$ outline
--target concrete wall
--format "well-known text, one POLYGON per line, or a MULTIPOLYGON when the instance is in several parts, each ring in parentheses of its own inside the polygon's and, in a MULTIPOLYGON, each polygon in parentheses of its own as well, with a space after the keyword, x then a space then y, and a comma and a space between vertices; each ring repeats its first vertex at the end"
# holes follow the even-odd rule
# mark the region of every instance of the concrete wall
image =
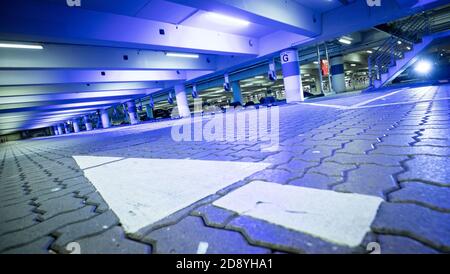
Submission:
POLYGON ((22 139, 21 138, 21 134, 19 133, 14 133, 12 134, 4 135, 0 136, 0 142, 2 143, 10 141, 14 141, 22 139))

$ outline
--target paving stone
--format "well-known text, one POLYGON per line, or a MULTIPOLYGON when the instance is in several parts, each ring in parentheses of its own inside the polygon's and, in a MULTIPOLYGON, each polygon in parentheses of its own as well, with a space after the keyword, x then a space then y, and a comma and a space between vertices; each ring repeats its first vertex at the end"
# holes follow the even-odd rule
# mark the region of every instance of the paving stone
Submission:
POLYGON ((378 237, 381 251, 381 254, 435 254, 439 252, 421 243, 406 237, 395 236, 387 235, 381 235, 378 237))
POLYGON ((450 165, 450 157, 442 157, 418 155, 411 160, 406 162, 405 164, 408 169, 409 170, 399 175, 398 177, 400 181, 420 181, 429 182, 440 185, 446 186, 450 186, 450 173, 448 172, 448 168, 450 165))
POLYGON ((110 208, 101 196, 99 192, 94 192, 84 196, 86 199, 86 204, 94 205, 97 207, 96 210, 98 212, 104 212, 110 208))
POLYGON ((381 137, 381 139, 382 145, 401 146, 407 146, 411 145, 416 142, 416 139, 412 138, 417 135, 410 136, 412 135, 387 135, 389 136, 381 137))
POLYGON ((281 184, 284 184, 288 182, 288 180, 296 176, 296 175, 288 171, 280 169, 265 169, 265 170, 258 172, 248 178, 251 180, 258 180, 269 181, 281 184))
POLYGON ((199 216, 203 218, 203 220, 207 226, 222 228, 236 215, 234 212, 223 209, 209 204, 200 207, 191 212, 191 214, 195 216, 199 216))
POLYGON ((147 245, 127 239, 124 232, 120 227, 117 226, 100 234, 84 238, 76 241, 80 246, 80 250, 81 254, 147 254, 151 253, 151 247, 147 245))
POLYGON ((418 138, 418 142, 413 144, 415 146, 433 146, 446 147, 450 146, 450 142, 449 140, 439 139, 418 138))
POLYGON ((312 173, 316 173, 328 176, 341 177, 343 177, 345 171, 351 170, 356 168, 356 165, 351 165, 341 164, 330 162, 325 162, 320 165, 316 167, 314 167, 308 170, 308 174, 312 173))
POLYGON ((85 207, 78 210, 63 214, 59 215, 44 222, 39 223, 35 225, 25 229, 0 236, 0 252, 29 243, 42 237, 48 235, 59 228, 63 227, 66 225, 78 222, 89 218, 94 216, 93 207, 85 207))
POLYGON ((43 237, 26 245, 22 246, 18 248, 11 249, 1 254, 49 254, 49 247, 51 243, 55 240, 51 237, 43 237))
POLYGON ((241 216, 234 219, 227 225, 227 228, 243 233, 248 241, 253 244, 269 248, 287 252, 300 253, 349 253, 358 252, 358 248, 353 250, 347 247, 336 245, 308 235, 306 234, 287 229, 264 221, 245 216, 241 216))
POLYGON ((62 252, 66 251, 67 244, 71 242, 75 242, 79 239, 98 234, 118 224, 119 220, 111 210, 105 212, 90 219, 74 224, 69 225, 62 228, 53 233, 57 238, 52 244, 52 249, 62 252))
POLYGON ((130 237, 136 240, 140 240, 152 231, 165 227, 176 224, 177 223, 187 216, 193 211, 197 208, 207 204, 209 204, 221 196, 215 194, 204 198, 166 217, 141 229, 135 233, 127 233, 130 237))
POLYGON ((287 170, 296 175, 299 176, 306 172, 306 170, 312 167, 317 165, 317 163, 304 161, 303 160, 295 159, 294 159, 289 162, 289 163, 281 165, 278 166, 277 169, 283 169, 287 170))
POLYGON ((56 198, 68 195, 75 195, 75 197, 83 197, 78 194, 87 192, 91 193, 96 191, 94 187, 92 185, 88 184, 77 184, 79 185, 74 185, 67 187, 58 187, 54 188, 49 191, 43 191, 39 193, 33 193, 29 195, 34 199, 36 203, 41 203, 47 200, 56 198))
POLYGON ((200 217, 188 216, 175 225, 157 230, 152 232, 145 237, 145 241, 153 243, 153 252, 167 254, 171 253, 196 254, 200 242, 208 243, 208 247, 205 253, 212 254, 253 254, 270 253, 270 250, 264 248, 253 246, 248 244, 245 239, 240 233, 216 228, 206 227, 200 217))
POLYGON ((38 217, 39 220, 43 220, 51 218, 59 214, 78 209, 85 206, 83 199, 75 198, 74 195, 66 195, 64 196, 39 202, 39 206, 37 207, 37 211, 41 213, 38 217))
MULTIPOLYGON (((423 138, 445 139, 449 140, 450 133, 450 129, 426 129, 420 133, 423 138)), ((449 122, 447 121, 446 121, 447 123, 449 122)))
POLYGON ((7 233, 20 230, 38 223, 37 222, 36 219, 36 215, 32 213, 28 215, 11 221, 5 222, 0 224, 0 236, 7 233))
POLYGON ((441 251, 448 252, 450 251, 450 220, 450 214, 438 212, 424 207, 412 204, 383 203, 380 208, 376 217, 372 225, 372 230, 378 233, 396 235, 409 237, 441 251))
POLYGON ((271 155, 265 158, 263 161, 264 162, 270 163, 274 165, 278 165, 286 163, 290 161, 295 155, 294 153, 281 151, 273 155, 271 155))
POLYGON ((339 150, 339 152, 343 153, 358 154, 365 154, 375 148, 374 146, 377 142, 377 141, 357 140, 353 140, 352 142, 345 144, 344 148, 339 150))
POLYGON ((438 211, 450 212, 450 187, 441 187, 423 183, 417 182, 407 182, 402 184, 402 189, 396 191, 389 194, 389 199, 391 202, 416 203, 420 205, 425 206, 438 211))
POLYGON ((44 190, 52 189, 60 186, 58 182, 54 181, 44 181, 46 182, 36 183, 29 183, 28 185, 31 191, 30 191, 31 193, 44 190))
POLYGON ((295 158, 298 159, 305 161, 309 161, 316 162, 321 161, 324 157, 329 157, 338 149, 341 147, 316 146, 314 147, 309 149, 304 152, 304 153, 300 155, 296 155, 295 158))
POLYGON ((345 181, 341 184, 336 185, 333 189, 337 191, 356 193, 378 196, 384 198, 385 194, 399 187, 395 178, 394 175, 404 170, 399 167, 384 167, 376 165, 362 165, 357 169, 349 171, 345 181))
POLYGON ((421 155, 437 156, 450 157, 450 147, 446 147, 424 146, 411 146, 407 147, 407 146, 402 147, 398 146, 387 146, 379 144, 377 148, 373 151, 369 151, 368 154, 372 154, 395 155, 418 155, 423 154, 421 155))
POLYGON ((310 174, 305 174, 303 177, 289 181, 288 185, 292 185, 304 187, 308 187, 320 189, 330 189, 333 185, 343 181, 343 177, 335 177, 327 176, 322 174, 314 173, 308 173, 310 174))
POLYGON ((31 214, 34 209, 34 207, 33 206, 26 203, 20 203, 22 204, 18 204, 10 206, 0 208, 0 225, 4 222, 5 222, 23 217, 28 215, 31 214))
POLYGON ((338 152, 331 157, 324 160, 326 162, 335 162, 343 164, 375 164, 383 166, 400 166, 400 162, 409 158, 406 156, 391 156, 387 157, 382 155, 357 155, 338 152))

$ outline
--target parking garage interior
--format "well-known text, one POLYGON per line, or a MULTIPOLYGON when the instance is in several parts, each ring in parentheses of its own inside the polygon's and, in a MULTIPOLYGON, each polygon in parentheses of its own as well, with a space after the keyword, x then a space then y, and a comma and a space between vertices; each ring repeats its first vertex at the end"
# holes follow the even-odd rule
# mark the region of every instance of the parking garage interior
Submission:
POLYGON ((229 1, 159 0, 113 1, 17 0, 2 4, 0 16, 0 254, 67 254, 75 251, 84 254, 185 254, 370 253, 369 246, 377 245, 381 253, 450 253, 450 4, 441 0, 404 0, 380 1, 348 0, 229 1))

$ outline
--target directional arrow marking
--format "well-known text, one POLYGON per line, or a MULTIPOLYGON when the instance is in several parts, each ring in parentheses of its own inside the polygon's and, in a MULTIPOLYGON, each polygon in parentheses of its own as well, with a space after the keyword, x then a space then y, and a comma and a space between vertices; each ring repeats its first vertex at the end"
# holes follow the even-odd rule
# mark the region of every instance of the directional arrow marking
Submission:
POLYGON ((119 218, 125 230, 129 233, 134 233, 216 192, 221 189, 241 180, 248 176, 269 166, 271 164, 265 163, 196 160, 176 159, 161 159, 127 158, 87 156, 73 156, 79 166, 84 168, 84 174, 92 183, 119 218))
POLYGON ((257 181, 248 184, 230 193, 212 204, 238 213, 267 221, 287 228, 305 233, 335 243, 352 247, 358 246, 362 241, 366 233, 370 231, 370 226, 383 199, 373 196, 349 193, 341 193, 328 190, 324 190, 257 181))

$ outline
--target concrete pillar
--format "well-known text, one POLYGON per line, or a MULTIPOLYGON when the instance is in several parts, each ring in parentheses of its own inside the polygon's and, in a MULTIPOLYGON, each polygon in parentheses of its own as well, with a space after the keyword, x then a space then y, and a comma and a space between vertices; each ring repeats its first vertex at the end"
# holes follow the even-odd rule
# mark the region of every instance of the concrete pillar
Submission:
POLYGON ((77 133, 80 131, 79 125, 77 120, 75 120, 71 123, 73 123, 74 132, 77 133))
POLYGON ((92 123, 91 123, 89 118, 88 116, 84 116, 83 118, 85 125, 87 131, 91 131, 92 129, 92 123))
POLYGON ((236 82, 232 82, 233 100, 233 102, 239 102, 243 105, 242 95, 239 81, 234 81, 236 82))
POLYGON ((322 86, 321 82, 322 80, 322 76, 321 78, 318 74, 314 76, 315 82, 315 92, 313 93, 317 94, 321 94, 322 92, 322 86))
POLYGON ((179 85, 175 85, 175 89, 176 99, 179 115, 182 117, 190 117, 190 111, 186 94, 186 92, 184 84, 177 84, 179 85))
POLYGON ((295 102, 304 101, 303 89, 302 87, 300 69, 298 61, 298 54, 296 49, 289 49, 282 51, 280 56, 281 60, 283 76, 284 85, 287 103, 295 102))
POLYGON ((59 135, 58 128, 57 126, 53 126, 52 128, 53 128, 54 135, 59 135))
POLYGON ((62 124, 64 125, 64 130, 65 134, 69 134, 70 132, 69 128, 67 124, 67 123, 62 124))
POLYGON ((127 101, 127 106, 130 122, 132 125, 136 124, 140 123, 139 122, 136 105, 134 101, 129 101, 128 103, 127 101))
POLYGON ((345 77, 344 64, 343 57, 344 56, 340 55, 331 58, 330 61, 332 80, 332 86, 333 90, 337 93, 346 91, 345 82, 345 77))
POLYGON ((152 119, 154 118, 153 115, 153 108, 149 105, 151 104, 147 104, 146 107, 146 112, 148 119, 152 119))
POLYGON ((103 128, 108 128, 112 125, 111 124, 108 112, 106 109, 104 109, 100 111, 101 119, 103 128))
POLYGON ((64 134, 63 128, 64 127, 60 124, 57 125, 58 135, 60 135, 64 134))

